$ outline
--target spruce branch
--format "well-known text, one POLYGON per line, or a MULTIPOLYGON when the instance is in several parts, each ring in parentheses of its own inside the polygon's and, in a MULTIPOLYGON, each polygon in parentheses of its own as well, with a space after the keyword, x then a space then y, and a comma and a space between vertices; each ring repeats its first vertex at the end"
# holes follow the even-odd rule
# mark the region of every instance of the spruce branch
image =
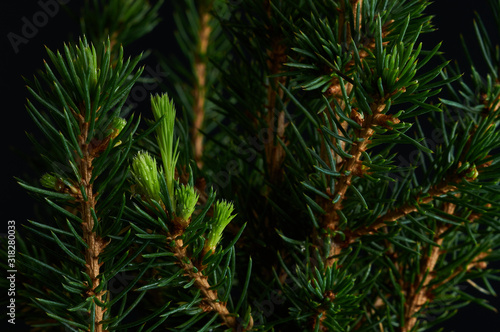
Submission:
MULTIPOLYGON (((429 255, 422 259, 421 260, 421 267, 417 279, 413 284, 402 285, 403 289, 406 289, 406 298, 404 323, 400 330, 403 332, 408 332, 412 330, 417 322, 416 313, 420 311, 421 309, 429 299, 431 295, 428 288, 432 280, 437 261, 442 253, 441 246, 444 240, 442 236, 449 228, 449 224, 441 223, 435 231, 434 240, 436 245, 431 247, 429 255)), ((444 212, 451 215, 455 212, 456 205, 447 203, 449 204, 444 204, 444 212)))
MULTIPOLYGON (((338 40, 342 43, 346 44, 346 49, 352 41, 352 27, 354 26, 358 33, 361 28, 362 16, 361 18, 363 1, 355 0, 351 1, 352 15, 355 19, 356 22, 350 22, 350 24, 346 24, 346 17, 348 13, 346 13, 346 3, 342 1, 340 3, 338 23, 338 40), (346 34, 344 37, 344 29, 346 34)), ((334 95, 338 104, 339 104, 342 109, 345 109, 344 99, 342 95, 342 90, 346 91, 348 96, 351 92, 353 86, 351 79, 343 85, 343 89, 340 86, 341 83, 339 78, 334 77, 330 86, 325 93, 327 95, 334 95)), ((342 120, 338 114, 336 118, 341 125, 343 130, 338 130, 339 136, 343 136, 343 132, 346 132, 348 126, 348 122, 342 120)), ((360 59, 364 58, 369 54, 365 51, 365 47, 361 47, 360 59)), ((345 67, 347 72, 356 62, 352 59, 345 67)), ((328 148, 322 143, 322 157, 326 160, 326 154, 324 150, 328 148)), ((366 46, 368 50, 373 50, 375 46, 375 41, 366 46)), ((346 142, 341 140, 338 142, 343 150, 344 149, 346 142)), ((341 163, 343 158, 339 155, 337 155, 337 163, 341 163)), ((336 139, 332 139, 334 144, 336 139)), ((335 108, 335 104, 331 106, 335 108)))
MULTIPOLYGON (((138 237, 147 238, 151 235, 140 229, 141 222, 154 233, 151 238, 161 239, 156 245, 158 250, 172 253, 176 263, 183 272, 183 276, 189 279, 188 285, 193 285, 202 293, 202 299, 198 306, 205 312, 215 311, 226 326, 234 331, 238 331, 242 329, 234 314, 230 313, 226 303, 221 300, 217 290, 220 285, 214 287, 209 278, 213 272, 208 271, 213 268, 209 261, 220 255, 220 250, 216 252, 224 229, 234 217, 232 204, 224 201, 215 203, 213 221, 204 241, 203 234, 208 225, 203 225, 203 218, 212 204, 215 197, 213 193, 209 195, 209 200, 201 213, 192 222, 192 216, 201 196, 195 192, 192 175, 188 174, 189 178, 187 185, 179 185, 175 191, 170 189, 177 183, 174 177, 178 157, 177 146, 173 149, 175 116, 175 108, 166 94, 162 96, 156 96, 152 98, 152 111, 157 122, 156 127, 156 136, 161 156, 164 166, 168 171, 164 171, 165 175, 158 171, 155 160, 146 153, 142 152, 137 155, 133 162, 133 175, 137 185, 141 187, 146 196, 142 195, 137 196, 143 206, 147 207, 147 212, 142 210, 137 206, 137 211, 141 211, 132 226, 137 232, 138 237), (196 249, 197 242, 201 242, 200 250, 196 249), (148 198, 158 197, 158 200, 148 201, 148 198), (151 217, 156 216, 157 220, 151 217)), ((251 328, 251 315, 248 327, 251 328)))
POLYGON ((347 233, 348 243, 352 243, 354 242, 363 236, 376 234, 381 228, 386 226, 389 224, 397 221, 411 213, 418 211, 418 205, 431 203, 435 198, 440 197, 453 192, 457 189, 457 185, 465 178, 457 175, 451 175, 439 184, 429 189, 429 191, 420 193, 415 196, 414 203, 408 203, 389 211, 383 215, 378 217, 371 225, 361 228, 359 228, 347 233))
POLYGON ((367 226, 351 230, 344 231, 345 237, 343 241, 341 241, 341 247, 344 247, 349 244, 353 243, 358 240, 363 236, 376 234, 380 229, 405 217, 411 213, 419 211, 419 206, 429 204, 434 200, 440 197, 460 191, 459 186, 462 182, 468 183, 467 182, 475 180, 479 174, 478 170, 474 166, 474 168, 462 170, 458 175, 456 171, 450 170, 450 174, 440 183, 430 188, 429 190, 420 192, 414 195, 410 202, 388 211, 384 214, 376 218, 374 222, 367 226))
MULTIPOLYGON (((249 331, 252 327, 252 322, 251 318, 248 326, 243 328, 236 319, 234 314, 230 313, 225 302, 221 301, 216 287, 211 284, 207 275, 207 266, 204 264, 205 258, 202 257, 217 254, 213 251, 210 251, 204 250, 201 257, 197 257, 193 256, 193 251, 185 244, 185 240, 194 235, 191 230, 189 216, 186 220, 186 216, 190 213, 185 214, 185 209, 180 209, 181 213, 168 222, 175 224, 171 231, 165 228, 159 229, 157 231, 164 234, 165 241, 161 250, 166 250, 171 252, 175 258, 177 263, 184 272, 184 276, 188 278, 192 283, 202 294, 202 300, 199 305, 203 312, 208 312, 212 311, 216 312, 226 326, 234 331, 249 331)), ((230 215, 232 211, 232 205, 224 202, 215 205, 215 214, 214 229, 209 232, 207 243, 212 243, 215 245, 209 249, 215 250, 216 246, 220 240, 224 227, 235 217, 230 215)), ((182 204, 192 204, 197 197, 192 189, 187 188, 185 189, 180 189, 176 192, 179 196, 176 197, 177 202, 181 202, 187 197, 187 201, 182 204)), ((159 228, 155 224, 154 227, 159 228)))
MULTIPOLYGON (((405 309, 404 314, 404 323, 400 330, 403 332, 411 332, 418 323, 417 314, 422 311, 426 304, 430 303, 435 296, 434 293, 441 287, 451 282, 460 275, 468 272, 475 268, 482 270, 487 268, 487 263, 483 260, 491 253, 479 251, 470 261, 466 266, 462 266, 452 273, 446 279, 436 282, 435 280, 438 270, 437 266, 438 260, 447 254, 446 250, 442 248, 444 240, 444 234, 451 228, 451 224, 438 221, 433 240, 434 244, 428 248, 425 256, 420 259, 420 271, 415 281, 401 281, 402 287, 406 293, 405 309)), ((457 207, 455 204, 447 202, 443 204, 442 211, 449 216, 454 216, 457 207)), ((402 265, 400 275, 404 274, 402 265)))
MULTIPOLYGON (((45 72, 40 72, 39 76, 48 86, 44 87, 35 76, 34 83, 28 82, 28 89, 34 98, 42 107, 38 108, 28 100, 27 109, 46 139, 54 144, 48 156, 49 161, 53 163, 59 162, 71 170, 70 174, 59 171, 42 176, 41 184, 53 192, 21 184, 27 189, 41 195, 55 214, 55 224, 32 223, 40 230, 31 227, 30 231, 56 243, 71 260, 65 264, 57 261, 53 269, 57 274, 58 285, 47 283, 46 293, 37 293, 37 306, 62 325, 75 324, 81 327, 83 315, 79 312, 65 310, 76 306, 89 313, 91 320, 85 322, 89 330, 106 331, 111 306, 107 289, 107 281, 103 276, 107 271, 103 266, 104 262, 110 263, 106 256, 110 247, 116 252, 120 251, 120 243, 111 240, 108 221, 114 218, 115 230, 121 226, 120 213, 108 205, 122 189, 123 173, 121 167, 132 141, 127 135, 133 134, 134 129, 119 116, 121 108, 133 84, 141 74, 141 70, 132 73, 140 58, 123 61, 123 50, 120 51, 115 63, 111 64, 110 40, 98 50, 83 37, 76 45, 64 45, 64 55, 46 49, 52 64, 45 62, 45 72), (118 156, 116 164, 106 163, 104 156, 118 156), (114 183, 116 187, 111 192, 108 185, 115 175, 118 182, 114 183), (46 307, 49 302, 59 303, 57 310, 46 307), (69 289, 74 289, 70 294, 61 295, 69 289), (127 143, 118 149, 121 140, 127 143), (100 178, 104 173, 109 178, 100 178), (50 232, 50 237, 42 232, 50 232), (66 196, 72 199, 62 199, 66 196), (76 222, 75 227, 70 222, 76 222)), ((54 257, 45 253, 35 259, 27 254, 25 264, 31 267, 29 261, 47 267, 52 266, 54 257)), ((34 290, 27 289, 28 294, 34 290)))
MULTIPOLYGON (((416 49, 414 54, 408 53, 403 56, 404 47, 402 42, 394 43, 383 40, 389 37, 389 33, 394 20, 388 20, 383 24, 379 18, 373 44, 368 42, 367 47, 363 46, 363 50, 368 55, 362 57, 355 44, 352 45, 353 59, 349 59, 343 67, 353 71, 355 67, 354 73, 367 73, 368 68, 372 68, 372 74, 354 76, 354 81, 344 83, 343 76, 337 75, 337 79, 331 86, 324 86, 322 91, 328 91, 334 102, 327 106, 332 110, 325 116, 327 125, 335 128, 323 130, 331 136, 332 142, 321 141, 321 155, 325 164, 333 171, 328 176, 335 176, 335 184, 330 187, 335 187, 334 191, 327 190, 320 200, 323 214, 321 224, 327 238, 339 230, 340 214, 343 208, 343 202, 353 179, 371 175, 370 165, 362 162, 361 158, 368 148, 376 145, 378 140, 372 140, 372 136, 376 135, 380 139, 380 134, 390 130, 396 137, 408 126, 399 119, 400 113, 392 115, 387 114, 393 102, 403 95, 412 98, 419 99, 411 92, 407 94, 407 89, 414 91, 413 85, 418 86, 418 81, 412 81, 416 73, 415 64, 420 48, 416 49), (397 58, 400 63, 400 68, 393 67, 391 58, 397 58), (348 142, 350 146, 349 151, 343 151, 348 142), (349 129, 353 132, 352 138, 347 134, 349 129), (329 158, 330 154, 336 158, 329 158), (393 74, 387 75, 390 70, 393 74)), ((338 242, 339 236, 333 240, 329 256, 334 257, 338 256, 343 245, 338 242)), ((344 7, 340 12, 340 16, 347 14, 344 7)), ((362 194, 358 194, 362 202, 366 205, 362 194)), ((348 226, 343 235, 350 233, 348 226)), ((314 89, 323 86, 323 85, 315 84, 314 89)), ((408 46, 413 48, 414 41, 408 46)), ((359 12, 351 17, 358 17, 359 12)), ((357 189, 353 188, 354 193, 358 193, 357 189)), ((420 89, 426 89, 423 85, 420 89)))

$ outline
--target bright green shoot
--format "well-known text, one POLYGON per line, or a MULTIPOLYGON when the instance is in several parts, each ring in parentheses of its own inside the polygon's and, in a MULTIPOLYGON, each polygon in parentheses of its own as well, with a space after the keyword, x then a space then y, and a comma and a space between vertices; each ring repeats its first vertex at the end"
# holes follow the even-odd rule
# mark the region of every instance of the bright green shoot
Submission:
POLYGON ((132 165, 132 174, 138 187, 138 190, 140 194, 144 195, 148 198, 153 199, 159 202, 161 201, 160 197, 160 183, 158 179, 158 171, 157 166, 156 159, 146 152, 140 151, 134 158, 132 165))
POLYGON ((222 233, 231 220, 234 219, 235 215, 232 215, 234 208, 233 203, 223 200, 215 203, 212 228, 208 235, 205 245, 205 252, 214 252, 218 243, 219 243, 222 237, 222 233))
POLYGON ((175 170, 177 161, 179 156, 178 149, 179 140, 177 140, 174 147, 174 130, 176 113, 173 101, 169 99, 167 94, 151 96, 151 103, 154 116, 156 121, 161 121, 161 122, 156 129, 157 138, 163 163, 165 178, 169 195, 172 202, 172 206, 176 206, 174 192, 175 170))

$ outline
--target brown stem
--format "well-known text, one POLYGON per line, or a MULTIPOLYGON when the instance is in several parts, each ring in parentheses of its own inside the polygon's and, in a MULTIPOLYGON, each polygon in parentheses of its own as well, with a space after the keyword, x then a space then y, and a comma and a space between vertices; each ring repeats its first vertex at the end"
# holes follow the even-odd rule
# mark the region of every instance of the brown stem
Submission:
MULTIPOLYGON (((346 18, 345 20, 346 15, 345 14, 346 10, 345 6, 345 2, 341 1, 340 13, 339 18, 339 25, 338 38, 341 42, 343 39, 344 29, 346 18)), ((356 14, 357 16, 358 6, 361 13, 363 2, 362 0, 350 0, 351 4, 352 12, 355 21, 357 19, 356 14)), ((351 22, 345 32, 346 34, 345 42, 348 43, 350 42, 352 34, 352 25, 357 22, 351 22)), ((361 27, 361 19, 358 23, 361 27)))
MULTIPOLYGON (((483 259, 488 256, 492 249, 487 250, 489 251, 479 253, 465 268, 467 272, 474 268, 481 269, 487 269, 487 263, 483 259)), ((457 276, 463 272, 464 268, 463 266, 459 266, 449 277, 438 283, 436 283, 429 287, 429 290, 432 291, 454 279, 457 276)), ((476 214, 471 214, 468 219, 471 223, 480 218, 480 215, 476 214)))
MULTIPOLYGON (((441 247, 444 239, 442 235, 450 226, 444 223, 440 223, 436 232, 434 239, 434 242, 438 245, 432 247, 429 255, 423 259, 421 266, 421 270, 413 284, 409 285, 409 289, 406 296, 404 320, 405 322, 401 329, 402 332, 410 332, 418 321, 416 315, 429 299, 428 285, 432 280, 432 276, 438 260, 442 252, 441 247)), ((456 206, 450 203, 445 203, 443 208, 444 212, 450 215, 454 213, 456 206)))
POLYGON ((118 41, 119 31, 115 31, 111 34, 110 39, 110 50, 113 52, 117 52, 116 47, 117 44, 118 46, 118 41))
MULTIPOLYGON (((469 271, 474 268, 484 269, 488 264, 482 260, 490 253, 486 252, 480 252, 467 266, 459 268, 455 271, 447 278, 441 282, 430 285, 436 274, 435 268, 439 257, 446 252, 440 248, 444 239, 442 236, 451 226, 447 224, 440 222, 433 241, 438 245, 432 247, 429 255, 425 257, 421 266, 421 270, 415 282, 407 286, 408 292, 406 298, 405 309, 404 324, 401 328, 401 332, 409 332, 414 328, 417 322, 416 315, 426 303, 432 300, 432 292, 436 289, 452 280, 464 271, 469 271)), ((456 205, 449 203, 444 203, 443 210, 447 215, 453 215, 455 212, 456 205)))
MULTIPOLYGON (((487 268, 487 264, 488 263, 483 260, 490 254, 491 250, 491 249, 486 252, 482 252, 477 255, 465 268, 465 271, 468 272, 474 268, 479 269, 485 269, 487 268)), ((449 282, 464 271, 464 266, 457 268, 457 270, 452 273, 449 277, 444 280, 429 287, 429 290, 432 291, 445 284, 449 282)))
MULTIPOLYGON (((359 131, 357 137, 359 138, 358 142, 354 143, 351 148, 350 153, 353 156, 343 164, 341 171, 342 175, 337 184, 335 193, 332 195, 335 197, 339 197, 335 205, 328 202, 325 207, 325 213, 323 220, 323 227, 328 230, 333 231, 337 230, 340 219, 338 213, 342 208, 342 204, 347 190, 351 184, 351 181, 354 175, 359 175, 361 172, 361 156, 369 143, 370 139, 374 132, 372 127, 376 124, 375 120, 377 115, 384 109, 385 105, 384 100, 378 100, 371 104, 372 115, 367 115, 366 117, 362 122, 362 127, 359 131)), ((333 241, 330 251, 329 256, 338 255, 341 249, 340 244, 333 241)), ((330 266, 334 264, 335 259, 329 259, 326 264, 330 266)))
MULTIPOLYGON (((377 218, 374 223, 369 226, 357 229, 349 233, 349 243, 353 243, 360 237, 366 235, 373 235, 381 228, 387 225, 388 222, 394 222, 407 215, 418 210, 417 205, 411 203, 407 203, 395 209, 389 211, 385 214, 377 218)), ((428 204, 435 198, 446 194, 447 193, 456 189, 455 184, 461 181, 463 177, 456 176, 445 178, 444 181, 430 189, 424 198, 417 198, 417 202, 420 204, 428 204)))
MULTIPOLYGON (((100 284, 99 276, 101 263, 99 263, 99 256, 107 245, 99 235, 94 231, 95 221, 93 215, 96 206, 97 194, 93 192, 92 177, 92 172, 93 168, 92 163, 95 156, 96 147, 91 144, 87 143, 89 123, 84 121, 83 117, 79 115, 80 128, 79 145, 84 157, 79 160, 79 170, 82 178, 80 183, 83 188, 87 199, 81 199, 79 208, 82 218, 83 239, 88 245, 85 251, 86 271, 92 283, 86 293, 88 297, 96 296, 100 302, 104 302, 105 290, 98 293, 94 292, 100 284)), ((94 323, 96 332, 103 332, 103 327, 101 323, 105 310, 97 303, 95 303, 95 318, 94 323)), ((98 152, 103 147, 97 147, 98 152)), ((102 143, 107 145, 107 141, 102 143)))
MULTIPOLYGON (((345 41, 343 34, 345 23, 346 10, 344 2, 341 2, 339 17, 339 21, 338 40, 348 45, 350 44, 351 40, 351 24, 346 32, 346 36, 345 41)), ((334 78, 327 92, 328 95, 333 95, 342 109, 345 109, 345 102, 343 97, 339 79, 334 78)), ((361 10, 362 1, 358 0, 351 0, 352 9, 355 18, 357 13, 358 5, 361 10)), ((321 155, 325 161, 329 159, 326 156, 326 147, 324 142, 321 143, 321 155)), ((348 123, 344 121, 337 115, 336 117, 337 122, 341 123, 342 128, 346 131, 348 127, 348 123)), ((345 83, 344 88, 348 96, 349 95, 353 87, 351 83, 345 83)), ((354 65, 354 60, 351 60, 346 66, 346 70, 354 65)), ((339 142, 341 148, 344 149, 346 142, 341 140, 339 142)), ((337 155, 337 164, 342 163, 342 157, 337 155)), ((343 136, 341 129, 339 127, 338 132, 338 136, 343 136)), ((366 57, 367 53, 363 52, 360 56, 362 58, 366 57)), ((332 103, 332 107, 336 107, 334 103, 332 103)), ((333 139, 335 145, 337 139, 333 139)), ((359 23, 361 23, 361 19, 359 23)))
POLYGON ((218 297, 217 291, 210 288, 212 287, 208 281, 208 277, 204 276, 202 272, 203 268, 202 266, 195 266, 190 260, 182 240, 177 239, 173 248, 174 255, 178 259, 179 263, 184 271, 186 276, 195 281, 194 285, 202 292, 203 300, 202 309, 207 312, 210 311, 216 311, 223 321, 225 325, 232 329, 234 331, 246 331, 252 328, 252 322, 245 328, 240 327, 235 317, 231 314, 227 308, 226 303, 221 302, 218 297))
MULTIPOLYGON (((372 114, 363 119, 354 107, 349 117, 355 121, 363 127, 357 131, 357 136, 360 140, 352 145, 350 153, 352 157, 346 160, 340 155, 336 155, 336 165, 341 168, 342 177, 336 182, 336 193, 326 192, 332 197, 341 196, 333 206, 330 201, 322 201, 322 205, 326 213, 323 218, 322 223, 323 228, 332 231, 338 230, 339 218, 337 211, 342 210, 342 204, 345 194, 351 183, 353 176, 362 176, 363 172, 361 164, 361 155, 366 149, 374 132, 373 126, 381 126, 388 127, 387 121, 390 120, 397 124, 400 120, 380 113, 385 107, 385 101, 387 96, 381 96, 370 105, 372 110, 372 114)), ((333 96, 341 108, 345 109, 346 105, 342 90, 340 79, 334 77, 331 84, 325 95, 333 96)), ((346 18, 346 12, 345 3, 341 2, 339 21, 339 40, 344 40, 344 29, 346 18)), ((370 54, 364 49, 375 49, 375 39, 366 39, 360 48, 359 56, 362 60, 370 54)), ((344 44, 350 45, 352 31, 354 24, 361 24, 361 18, 359 21, 351 22, 347 25, 347 29, 344 44)), ((350 0, 354 18, 357 19, 357 11, 362 9, 363 0, 350 0)), ((329 256, 335 256, 339 254, 341 250, 341 245, 333 241, 330 249, 329 256)), ((337 122, 341 124, 343 131, 339 127, 338 135, 343 137, 342 133, 348 131, 348 123, 337 116, 337 122)), ((350 82, 344 82, 343 86, 348 96, 350 94, 353 86, 350 82)), ((382 39, 389 33, 388 26, 393 21, 390 21, 383 25, 382 39)), ((327 161, 326 152, 327 147, 325 142, 322 142, 321 151, 324 160, 327 161)), ((344 150, 346 141, 333 139, 333 144, 338 145, 344 150)), ((355 65, 355 61, 351 60, 345 67, 345 72, 347 72, 355 65)), ((327 259, 327 265, 330 266, 334 263, 335 259, 327 259)))
POLYGON ((195 59, 194 68, 195 70, 196 82, 193 93, 194 97, 193 111, 194 115, 194 121, 192 131, 192 144, 194 148, 194 157, 197 164, 200 169, 203 164, 201 160, 203 152, 203 136, 201 132, 203 125, 205 115, 206 95, 207 86, 206 88, 207 52, 211 30, 210 23, 211 16, 207 8, 200 7, 200 27, 198 32, 199 38, 199 43, 195 59))
MULTIPOLYGON (((275 136, 283 140, 285 128, 285 115, 284 111, 277 111, 275 108, 277 96, 282 100, 284 93, 278 83, 285 84, 286 78, 282 76, 271 78, 267 86, 267 103, 266 107, 267 137, 265 141, 265 152, 270 179, 273 181, 280 181, 282 175, 281 170, 282 164, 285 158, 285 152, 281 144, 275 141, 275 136)), ((269 27, 269 33, 271 36, 271 48, 267 51, 268 57, 267 63, 269 75, 275 75, 281 72, 282 68, 282 64, 286 61, 286 47, 282 44, 282 39, 275 34, 272 27, 269 27)), ((272 17, 271 7, 268 0, 265 4, 267 10, 268 16, 272 17)))

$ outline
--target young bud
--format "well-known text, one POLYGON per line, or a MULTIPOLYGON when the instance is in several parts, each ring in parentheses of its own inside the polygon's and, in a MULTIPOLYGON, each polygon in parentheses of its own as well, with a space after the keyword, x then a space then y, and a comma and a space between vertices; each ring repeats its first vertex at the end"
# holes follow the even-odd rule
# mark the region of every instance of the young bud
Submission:
POLYGON ((125 126, 126 126, 126 122, 127 123, 125 119, 119 117, 115 117, 117 118, 114 118, 108 129, 107 134, 109 136, 113 139, 117 137, 125 126))
POLYGON ((153 199, 159 202, 161 201, 160 194, 160 183, 158 177, 158 171, 156 162, 155 158, 150 155, 147 152, 141 151, 134 158, 132 165, 132 174, 138 187, 138 192, 144 195, 148 198, 153 199))
POLYGON ((470 167, 467 174, 466 175, 467 178, 473 180, 475 180, 479 175, 479 173, 475 165, 472 165, 471 169, 470 167))
POLYGON ((194 187, 181 185, 176 191, 176 202, 177 200, 176 213, 177 217, 181 218, 187 225, 191 217, 191 216, 195 209, 195 206, 198 200, 199 196, 195 191, 194 187))
POLYGON ((214 212, 212 224, 212 228, 209 233, 205 245, 204 252, 206 253, 211 251, 215 251, 217 244, 221 241, 223 231, 229 223, 236 215, 231 215, 234 209, 234 207, 232 203, 224 201, 217 201, 214 208, 214 212))
POLYGON ((59 190, 60 184, 60 183, 59 179, 55 176, 51 174, 47 173, 45 173, 40 180, 40 182, 43 187, 48 188, 54 190, 59 190))

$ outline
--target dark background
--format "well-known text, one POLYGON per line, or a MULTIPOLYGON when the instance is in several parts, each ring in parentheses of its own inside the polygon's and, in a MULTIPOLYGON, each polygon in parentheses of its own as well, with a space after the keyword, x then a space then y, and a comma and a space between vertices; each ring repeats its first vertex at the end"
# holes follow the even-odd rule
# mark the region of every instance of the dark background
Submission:
MULTIPOLYGON (((43 65, 42 59, 46 57, 44 44, 53 50, 61 48, 63 42, 76 38, 80 30, 78 22, 61 7, 58 13, 48 20, 26 44, 19 44, 19 53, 15 53, 7 35, 12 32, 22 36, 21 30, 24 24, 23 17, 33 22, 33 15, 42 10, 38 1, 20 1, 2 1, 0 8, 0 65, 0 78, 1 90, 0 109, 1 143, 0 151, 2 166, 2 179, 0 192, 2 205, 0 223, 3 224, 0 233, 5 233, 7 220, 15 220, 18 226, 28 219, 33 219, 35 214, 32 198, 16 183, 14 177, 32 180, 34 175, 43 174, 43 169, 36 173, 27 161, 33 152, 24 132, 34 132, 35 128, 24 107, 27 93, 22 76, 29 78, 43 65)), ((431 49, 437 42, 444 41, 442 48, 447 59, 457 59, 465 71, 467 67, 460 43, 459 35, 463 34, 473 56, 478 56, 478 47, 476 42, 472 24, 476 11, 480 14, 492 33, 493 43, 499 43, 497 31, 492 21, 491 12, 486 1, 462 1, 440 0, 430 6, 428 11, 436 16, 434 23, 438 30, 423 37, 424 48, 431 49)), ((446 331, 464 332, 469 331, 497 331, 500 324, 500 315, 472 304, 460 311, 456 317, 444 325, 446 331)), ((133 56, 151 47, 167 54, 175 51, 172 46, 172 22, 164 20, 152 33, 126 48, 126 53, 133 56)), ((78 10, 82 2, 75 0, 65 0, 69 9, 78 10)), ((490 304, 500 309, 500 300, 491 297, 490 304)), ((170 6, 167 4, 161 9, 167 14, 170 6)), ((21 331, 27 330, 18 323, 16 330, 21 331)), ((150 64, 156 67, 155 59, 149 58, 150 64)), ((500 292, 500 283, 493 285, 500 292)), ((466 291, 472 291, 472 286, 468 286, 466 291)), ((478 69, 485 69, 480 64, 478 69)), ((147 100, 138 107, 144 106, 147 100)), ((14 331, 10 325, 9 331, 14 331)), ((4 317, 3 311, 0 317, 4 317)))

